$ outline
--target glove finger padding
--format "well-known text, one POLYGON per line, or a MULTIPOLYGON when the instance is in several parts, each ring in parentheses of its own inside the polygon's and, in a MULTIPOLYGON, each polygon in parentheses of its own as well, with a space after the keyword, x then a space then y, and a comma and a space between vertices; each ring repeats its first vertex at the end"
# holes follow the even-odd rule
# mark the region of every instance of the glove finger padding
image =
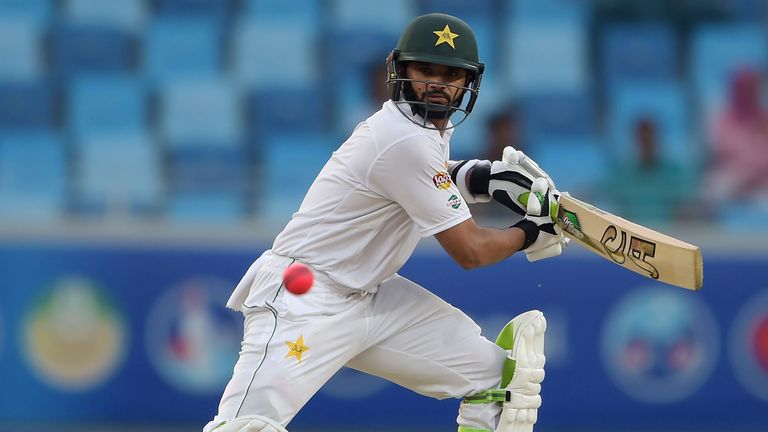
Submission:
POLYGON ((489 184, 489 193, 496 201, 518 214, 525 215, 525 209, 520 201, 520 197, 529 191, 532 185, 533 177, 516 165, 512 165, 503 161, 493 161, 491 168, 491 172, 489 184))
POLYGON ((532 182, 530 193, 521 197, 526 206, 526 212, 525 219, 534 222, 539 229, 539 234, 535 241, 525 249, 526 255, 530 262, 559 255, 568 242, 561 230, 555 223, 559 208, 559 195, 553 192, 547 179, 539 177, 532 182))
POLYGON ((545 172, 531 159, 522 152, 508 145, 504 149, 501 161, 493 161, 491 168, 489 186, 489 194, 498 202, 521 215, 526 215, 526 209, 520 198, 530 191, 534 180, 539 177, 543 177, 554 191, 555 186, 549 175, 545 172))

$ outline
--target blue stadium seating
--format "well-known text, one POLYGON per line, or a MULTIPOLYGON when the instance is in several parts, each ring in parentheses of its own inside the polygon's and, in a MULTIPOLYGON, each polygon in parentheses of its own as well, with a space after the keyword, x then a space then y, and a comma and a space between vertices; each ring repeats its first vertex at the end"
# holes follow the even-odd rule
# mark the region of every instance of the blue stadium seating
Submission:
POLYGON ((77 137, 98 134, 108 134, 132 132, 142 132, 147 127, 147 102, 143 82, 131 75, 107 75, 105 76, 88 76, 75 80, 70 88, 71 92, 68 99, 69 126, 77 137))
MULTIPOLYGON (((336 115, 334 121, 333 128, 343 134, 349 134, 359 122, 363 121, 381 107, 381 103, 372 101, 371 87, 373 78, 368 75, 374 73, 369 70, 361 70, 360 73, 344 75, 343 79, 339 79, 334 82, 334 89, 333 94, 334 110, 336 115)), ((371 68, 376 67, 384 68, 384 64, 377 64, 370 66, 371 68)), ((382 81, 381 85, 385 85, 382 81)))
POLYGON ((589 195, 595 191, 605 179, 603 177, 608 170, 609 164, 600 143, 591 137, 573 138, 562 137, 558 138, 548 138, 538 142, 535 147, 530 150, 531 157, 552 176, 559 190, 569 192, 584 199, 588 199, 589 195))
POLYGON ((274 86, 289 87, 301 87, 310 86, 318 82, 318 78, 321 74, 317 66, 320 60, 318 56, 319 40, 316 31, 297 20, 279 21, 275 20, 247 19, 240 24, 234 33, 235 73, 240 83, 255 89, 274 86), (279 39, 279 44, 274 42, 279 39))
POLYGON ((509 33, 503 36, 511 44, 505 48, 507 53, 503 69, 509 77, 509 84, 518 96, 543 91, 586 91, 589 80, 587 29, 583 23, 576 21, 542 21, 538 22, 522 21, 510 27, 509 33))
POLYGON ((299 22, 306 26, 316 29, 319 27, 321 14, 321 3, 315 0, 293 0, 289 1, 281 0, 243 0, 243 10, 248 19, 254 19, 267 18, 273 20, 299 22))
POLYGON ((729 85, 731 75, 741 68, 750 67, 764 71, 768 70, 768 35, 760 25, 710 24, 699 28, 692 37, 689 71, 699 105, 703 106, 703 114, 708 115, 722 103, 729 85))
POLYGON ((265 151, 260 172, 261 186, 256 192, 257 196, 255 206, 260 215, 270 220, 285 221, 298 209, 304 195, 314 179, 330 157, 333 151, 339 146, 340 142, 321 135, 288 134, 279 136, 271 136, 264 147, 265 151))
POLYGON ((625 81, 637 82, 642 81, 672 80, 677 76, 679 52, 676 36, 667 24, 646 22, 637 24, 617 23, 608 26, 603 32, 600 50, 601 75, 603 82, 608 84, 609 88, 613 88, 625 81))
POLYGON ((135 64, 134 49, 134 42, 129 35, 120 31, 101 26, 76 26, 72 25, 55 28, 53 40, 54 50, 54 65, 57 75, 66 80, 86 73, 129 72, 135 64))
POLYGON ((722 5, 727 11, 731 19, 747 22, 754 22, 758 23, 763 20, 768 7, 764 0, 729 0, 722 2, 722 5))
POLYGON ((0 80, 24 81, 38 79, 42 76, 43 60, 42 39, 43 35, 38 25, 25 21, 13 20, 0 16, 0 60, 0 80))
POLYGON ((147 2, 143 0, 68 0, 65 4, 65 13, 69 22, 78 25, 103 26, 134 34, 142 30, 147 18, 147 2))
POLYGON ((153 83, 161 85, 174 81, 182 79, 209 77, 216 75, 221 70, 222 54, 222 40, 219 26, 213 19, 164 17, 155 20, 146 34, 144 44, 144 72, 153 83))
POLYGON ((223 147, 198 143, 200 144, 182 147, 169 151, 169 167, 171 187, 173 192, 202 192, 237 191, 243 192, 246 188, 248 163, 245 151, 242 147, 223 147))
POLYGON ((150 136, 137 131, 136 133, 91 135, 75 141, 75 152, 77 159, 75 206, 78 211, 87 214, 120 214, 137 216, 156 215, 160 208, 163 190, 162 166, 157 146, 150 136))
POLYGON ((160 128, 163 137, 170 146, 180 146, 202 142, 228 146, 238 145, 244 137, 244 132, 240 96, 235 87, 230 81, 222 79, 207 79, 182 81, 167 86, 160 92, 160 128))
POLYGON ((328 121, 328 100, 321 87, 307 88, 266 89, 250 93, 248 97, 248 128, 252 131, 251 136, 257 135, 262 138, 268 135, 290 132, 317 133, 327 129, 328 121))
POLYGON ((526 142, 533 146, 538 146, 540 141, 554 138, 561 139, 565 137, 584 138, 594 137, 596 131, 595 108, 595 102, 589 94, 580 92, 548 92, 546 93, 533 94, 521 100, 520 108, 522 132, 526 142))
POLYGON ((234 0, 150 0, 155 4, 158 15, 191 16, 197 16, 222 20, 228 18, 234 9, 234 0))
POLYGON ((32 82, 20 83, 0 82, 0 130, 36 130, 53 128, 55 121, 54 94, 50 86, 44 82, 32 82))
POLYGON ((398 36, 403 29, 417 14, 417 7, 413 0, 389 0, 385 2, 368 2, 356 0, 332 0, 329 12, 329 21, 331 26, 336 29, 392 33, 398 36))
POLYGON ((45 24, 51 17, 52 7, 55 0, 0 0, 0 16, 17 21, 27 21, 39 24, 45 24))
POLYGON ((444 13, 456 16, 468 22, 472 19, 491 20, 497 15, 496 0, 476 0, 472 1, 460 0, 415 0, 420 13, 430 13, 437 12, 444 13))
POLYGON ((683 88, 677 81, 661 83, 653 83, 625 84, 617 88, 615 93, 610 96, 609 107, 609 136, 614 157, 623 162, 634 160, 636 153, 633 136, 637 121, 644 117, 652 120, 657 126, 662 155, 667 161, 688 165, 700 162, 701 155, 691 141, 690 130, 689 106, 683 88))
POLYGON ((188 223, 233 223, 246 217, 247 205, 246 196, 249 182, 248 163, 243 148, 223 148, 215 146, 200 145, 195 147, 186 147, 172 151, 170 155, 170 178, 168 206, 168 216, 173 222, 188 223))
POLYGON ((590 9, 588 1, 558 0, 511 0, 502 3, 506 6, 505 15, 506 22, 515 21, 573 21, 584 22, 589 16, 590 9))
POLYGON ((64 149, 60 138, 49 132, 35 131, 0 135, 0 219, 11 220, 28 223, 32 222, 53 221, 63 216, 66 204, 67 180, 67 166, 64 149))
POLYGON ((736 233, 753 235, 755 232, 755 226, 759 225, 768 218, 768 203, 762 202, 729 202, 725 203, 720 207, 717 221, 724 230, 729 233, 736 233))
POLYGON ((377 64, 384 66, 388 55, 396 45, 398 41, 398 36, 388 32, 348 30, 333 30, 325 34, 322 41, 326 55, 326 70, 332 85, 342 85, 348 74, 361 74, 372 65, 377 64))

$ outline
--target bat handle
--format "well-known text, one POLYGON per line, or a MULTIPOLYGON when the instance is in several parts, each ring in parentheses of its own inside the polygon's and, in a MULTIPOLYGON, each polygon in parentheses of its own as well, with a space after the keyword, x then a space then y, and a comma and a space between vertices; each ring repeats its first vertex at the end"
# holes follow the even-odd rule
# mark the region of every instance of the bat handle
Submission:
POLYGON ((557 189, 554 183, 548 174, 541 169, 538 164, 528 157, 524 156, 525 157, 520 158, 519 163, 522 167, 532 174, 538 177, 542 177, 546 179, 550 187, 555 190, 557 189))

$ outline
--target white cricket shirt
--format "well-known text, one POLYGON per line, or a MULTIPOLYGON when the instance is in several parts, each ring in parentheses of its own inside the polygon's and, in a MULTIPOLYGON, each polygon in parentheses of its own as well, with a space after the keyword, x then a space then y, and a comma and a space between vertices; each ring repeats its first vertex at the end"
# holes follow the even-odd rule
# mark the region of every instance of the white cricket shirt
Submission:
POLYGON ((275 240, 272 250, 277 254, 294 258, 311 266, 337 283, 353 289, 375 291, 377 284, 395 273, 409 258, 421 237, 431 236, 469 219, 471 215, 457 188, 452 182, 448 173, 450 128, 441 137, 438 131, 422 128, 406 118, 391 100, 372 116, 358 125, 350 137, 334 152, 309 189, 298 211, 275 240))

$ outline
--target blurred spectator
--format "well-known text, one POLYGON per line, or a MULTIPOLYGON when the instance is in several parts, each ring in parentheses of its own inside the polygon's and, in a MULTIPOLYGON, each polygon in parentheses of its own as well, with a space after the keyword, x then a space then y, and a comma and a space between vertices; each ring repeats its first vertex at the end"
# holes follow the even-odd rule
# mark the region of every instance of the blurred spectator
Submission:
POLYGON ((506 146, 512 146, 519 150, 526 151, 522 142, 520 134, 520 126, 517 111, 515 107, 510 107, 501 110, 490 116, 486 124, 486 143, 481 154, 478 155, 480 159, 485 159, 493 161, 501 158, 503 150, 506 146))
MULTIPOLYGON (((527 152, 521 138, 520 124, 516 107, 512 106, 500 109, 489 117, 486 123, 485 145, 478 145, 477 151, 473 158, 492 161, 501 159, 505 146, 512 146, 517 149, 527 152)), ((517 217, 512 211, 493 200, 484 204, 470 204, 470 210, 475 218, 484 219, 484 223, 490 223, 487 219, 495 219, 504 220, 509 226, 509 221, 517 217)))
POLYGON ((390 93, 386 84, 387 78, 387 73, 386 64, 383 62, 376 62, 369 65, 367 70, 368 86, 368 102, 375 108, 372 112, 374 112, 381 108, 381 105, 389 99, 390 99, 390 93))
POLYGON ((759 71, 747 69, 736 73, 732 79, 728 104, 713 122, 712 135, 713 154, 709 182, 706 195, 718 202, 725 200, 768 200, 768 109, 762 101, 762 81, 759 71))
POLYGON ((687 205, 687 199, 694 189, 695 177, 691 170, 679 164, 665 160, 661 155, 661 147, 665 144, 660 142, 657 124, 649 117, 641 117, 635 120, 633 133, 636 158, 631 162, 618 165, 606 186, 607 191, 617 206, 616 212, 621 216, 638 222, 665 223, 671 222, 678 218, 681 212, 687 205))

